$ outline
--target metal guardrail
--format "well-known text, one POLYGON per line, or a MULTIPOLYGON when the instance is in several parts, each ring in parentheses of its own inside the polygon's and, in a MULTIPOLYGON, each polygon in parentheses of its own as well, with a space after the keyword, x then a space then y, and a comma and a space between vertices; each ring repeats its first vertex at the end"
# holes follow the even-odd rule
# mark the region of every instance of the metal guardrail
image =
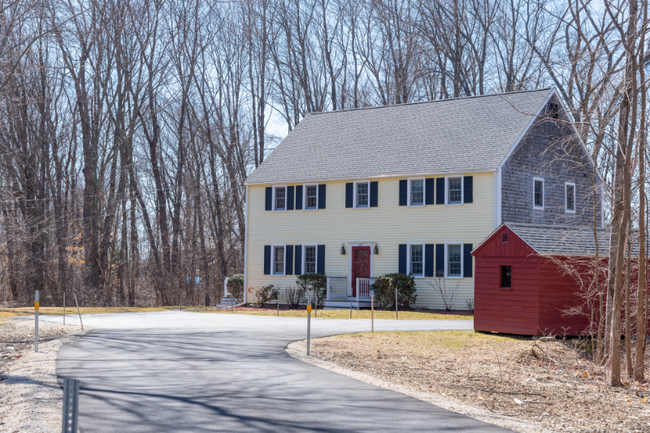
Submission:
POLYGON ((63 396, 63 412, 62 433, 77 433, 78 429, 78 411, 79 389, 79 380, 75 379, 64 379, 63 396))

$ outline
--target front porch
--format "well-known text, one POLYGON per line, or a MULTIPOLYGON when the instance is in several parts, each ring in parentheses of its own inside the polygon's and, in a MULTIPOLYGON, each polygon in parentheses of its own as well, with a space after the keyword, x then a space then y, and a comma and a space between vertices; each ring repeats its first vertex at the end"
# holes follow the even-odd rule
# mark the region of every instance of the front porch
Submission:
POLYGON ((356 278, 355 283, 356 289, 349 284, 347 277, 327 277, 327 294, 325 304, 325 309, 334 309, 349 308, 358 309, 371 307, 371 286, 376 279, 374 278, 356 278))

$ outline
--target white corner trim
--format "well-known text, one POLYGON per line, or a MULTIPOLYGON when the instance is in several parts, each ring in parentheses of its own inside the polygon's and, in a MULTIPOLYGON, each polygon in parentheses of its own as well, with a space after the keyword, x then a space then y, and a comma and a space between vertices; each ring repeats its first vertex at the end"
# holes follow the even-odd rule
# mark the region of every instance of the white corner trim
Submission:
POLYGON ((245 219, 245 234, 244 257, 244 304, 248 303, 247 302, 247 275, 248 277, 247 266, 248 247, 249 227, 249 187, 250 186, 246 185, 246 196, 245 219))

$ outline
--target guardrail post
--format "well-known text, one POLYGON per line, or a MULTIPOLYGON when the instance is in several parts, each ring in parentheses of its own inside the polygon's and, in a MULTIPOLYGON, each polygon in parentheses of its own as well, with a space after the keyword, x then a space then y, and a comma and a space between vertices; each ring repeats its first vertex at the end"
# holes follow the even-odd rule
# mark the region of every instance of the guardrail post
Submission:
POLYGON ((62 433, 77 433, 78 427, 78 404, 79 384, 79 380, 75 379, 65 379, 63 391, 63 416, 62 433))

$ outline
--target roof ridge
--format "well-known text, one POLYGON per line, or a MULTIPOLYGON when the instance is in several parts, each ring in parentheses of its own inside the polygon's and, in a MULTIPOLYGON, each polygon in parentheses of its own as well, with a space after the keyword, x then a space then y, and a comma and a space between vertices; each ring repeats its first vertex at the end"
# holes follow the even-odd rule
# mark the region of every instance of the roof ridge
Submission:
POLYGON ((344 109, 308 113, 311 115, 318 115, 342 113, 348 112, 368 110, 387 108, 396 108, 406 106, 430 104, 434 103, 483 98, 492 97, 503 96, 526 93, 531 93, 552 90, 553 86, 538 89, 520 90, 521 91, 494 93, 490 94, 465 96, 453 98, 448 98, 425 101, 413 102, 401 104, 393 104, 344 109))

